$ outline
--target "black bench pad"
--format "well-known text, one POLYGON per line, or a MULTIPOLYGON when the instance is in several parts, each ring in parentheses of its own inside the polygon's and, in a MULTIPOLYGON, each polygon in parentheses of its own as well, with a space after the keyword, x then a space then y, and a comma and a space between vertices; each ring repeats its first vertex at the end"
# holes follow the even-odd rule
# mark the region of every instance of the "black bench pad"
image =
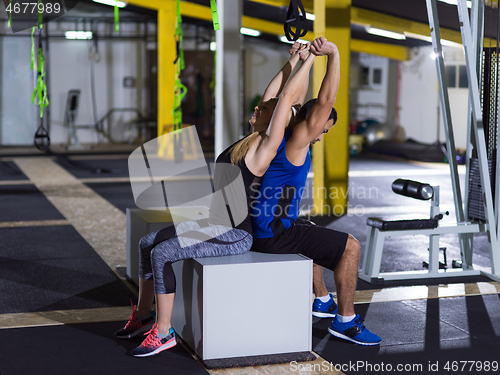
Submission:
POLYGON ((425 229, 432 229, 437 228, 438 224, 438 219, 425 219, 403 220, 384 220, 380 218, 375 217, 371 217, 367 219, 367 225, 377 228, 382 231, 397 230, 425 229))

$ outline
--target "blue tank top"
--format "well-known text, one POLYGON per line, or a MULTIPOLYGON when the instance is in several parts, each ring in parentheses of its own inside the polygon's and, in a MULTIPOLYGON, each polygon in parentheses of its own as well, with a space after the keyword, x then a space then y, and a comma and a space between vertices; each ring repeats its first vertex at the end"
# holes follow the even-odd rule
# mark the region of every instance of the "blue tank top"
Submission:
POLYGON ((300 210, 300 202, 302 197, 311 163, 310 152, 308 151, 305 162, 302 166, 296 166, 289 162, 286 156, 285 149, 286 143, 292 135, 293 130, 286 132, 275 157, 271 163, 262 180, 259 193, 253 204, 252 213, 253 236, 256 238, 268 238, 273 237, 292 224, 298 217, 300 210))

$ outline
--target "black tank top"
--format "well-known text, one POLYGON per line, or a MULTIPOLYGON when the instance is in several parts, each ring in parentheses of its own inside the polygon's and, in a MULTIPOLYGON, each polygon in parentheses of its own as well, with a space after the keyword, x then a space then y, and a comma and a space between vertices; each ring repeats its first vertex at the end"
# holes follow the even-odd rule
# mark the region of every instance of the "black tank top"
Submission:
POLYGON ((236 144, 242 141, 243 139, 230 146, 220 154, 216 161, 214 177, 214 187, 215 193, 210 208, 209 223, 230 226, 235 228, 244 230, 250 234, 253 233, 252 229, 251 214, 253 203, 258 195, 260 184, 262 177, 255 176, 248 168, 243 158, 236 167, 231 163, 230 156, 231 156, 230 149, 236 144), (229 183, 234 180, 240 175, 242 177, 246 199, 246 205, 245 210, 240 203, 238 212, 230 212, 232 206, 234 211, 235 205, 231 204, 231 207, 227 203, 237 200, 244 201, 242 191, 230 191, 231 189, 227 189, 229 183), (231 220, 228 223, 228 213, 231 220), (225 210, 219 208, 224 206, 225 210), (223 195, 220 191, 224 191, 223 195))

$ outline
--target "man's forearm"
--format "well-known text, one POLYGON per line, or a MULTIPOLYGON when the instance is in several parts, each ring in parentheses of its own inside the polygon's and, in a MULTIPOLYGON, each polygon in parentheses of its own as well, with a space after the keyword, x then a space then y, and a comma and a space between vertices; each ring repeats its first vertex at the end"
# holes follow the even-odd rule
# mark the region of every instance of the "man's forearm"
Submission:
POLYGON ((328 55, 327 60, 327 66, 325 76, 322 82, 320 89, 318 93, 318 101, 325 104, 330 104, 333 106, 338 92, 340 76, 340 67, 339 54, 337 48, 333 53, 328 55))

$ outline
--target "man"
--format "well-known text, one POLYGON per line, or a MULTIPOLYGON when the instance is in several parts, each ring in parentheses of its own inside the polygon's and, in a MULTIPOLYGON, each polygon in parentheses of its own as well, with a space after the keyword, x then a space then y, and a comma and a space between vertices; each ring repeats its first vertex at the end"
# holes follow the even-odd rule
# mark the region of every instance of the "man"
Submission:
POLYGON ((332 335, 363 345, 377 345, 382 340, 366 328, 354 310, 354 293, 356 288, 360 246, 358 241, 351 235, 315 225, 307 221, 298 219, 300 203, 310 167, 311 160, 309 151, 310 145, 320 141, 336 121, 336 113, 333 108, 338 90, 340 71, 338 50, 334 43, 328 41, 324 38, 316 38, 310 46, 310 52, 318 56, 327 56, 327 69, 317 99, 303 106, 299 112, 294 127, 286 132, 281 144, 261 183, 260 193, 252 212, 252 219, 254 235, 253 250, 271 253, 300 253, 312 259, 316 265, 324 267, 333 271, 337 291, 338 311, 329 329, 332 335))

